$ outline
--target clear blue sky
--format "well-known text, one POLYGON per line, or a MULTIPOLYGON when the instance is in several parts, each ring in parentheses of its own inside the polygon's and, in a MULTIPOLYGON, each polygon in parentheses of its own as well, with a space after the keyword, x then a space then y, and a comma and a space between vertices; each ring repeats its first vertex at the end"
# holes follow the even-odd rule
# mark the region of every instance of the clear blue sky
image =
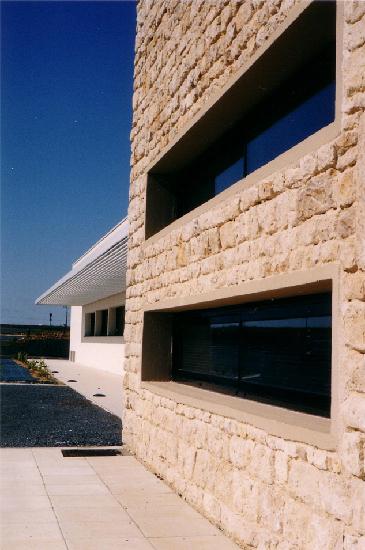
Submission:
POLYGON ((127 213, 130 153, 129 137, 131 126, 136 3, 127 1, 115 2, 30 2, 2 2, 2 75, 2 162, 1 205, 2 323, 47 323, 52 311, 54 324, 64 323, 65 311, 55 306, 34 306, 34 300, 72 267, 71 263, 127 213))

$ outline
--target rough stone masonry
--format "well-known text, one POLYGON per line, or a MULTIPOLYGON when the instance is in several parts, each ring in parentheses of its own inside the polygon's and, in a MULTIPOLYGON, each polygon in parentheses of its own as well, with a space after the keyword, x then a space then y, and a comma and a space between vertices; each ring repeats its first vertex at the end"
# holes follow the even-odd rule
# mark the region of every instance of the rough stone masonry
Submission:
POLYGON ((133 106, 132 155, 129 214, 130 224, 125 338, 126 342, 124 440, 140 459, 243 548, 333 550, 365 550, 365 142, 365 2, 344 1, 343 14, 341 131, 338 136, 298 161, 239 192, 153 242, 144 244, 146 169, 168 144, 179 134, 215 93, 221 89, 269 38, 301 0, 139 0, 138 8, 133 106), (336 450, 329 451, 276 436, 257 427, 182 404, 141 388, 141 347, 144 307, 177 296, 195 295, 282 273, 300 271, 335 262, 340 263, 340 328, 337 335, 340 371, 337 387, 341 430, 336 450))

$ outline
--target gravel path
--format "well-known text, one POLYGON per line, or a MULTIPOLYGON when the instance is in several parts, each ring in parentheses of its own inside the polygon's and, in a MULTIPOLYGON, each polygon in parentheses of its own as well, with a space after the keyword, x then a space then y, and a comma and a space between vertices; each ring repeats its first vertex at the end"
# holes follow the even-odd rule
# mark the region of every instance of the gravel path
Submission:
POLYGON ((14 361, 10 359, 0 358, 0 382, 36 382, 36 379, 31 375, 27 369, 19 365, 14 361))
POLYGON ((1 417, 1 447, 90 446, 112 446, 121 445, 122 424, 120 419, 95 405, 67 386, 62 386, 27 384, 1 384, 0 389, 1 417))

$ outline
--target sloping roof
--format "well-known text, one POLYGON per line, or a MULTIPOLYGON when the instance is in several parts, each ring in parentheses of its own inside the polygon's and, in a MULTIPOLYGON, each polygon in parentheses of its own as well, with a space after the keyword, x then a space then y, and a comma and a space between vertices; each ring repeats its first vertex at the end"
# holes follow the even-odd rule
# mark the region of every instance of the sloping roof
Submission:
POLYGON ((128 221, 126 217, 106 234, 76 261, 72 264, 72 269, 45 292, 36 300, 36 304, 69 305, 84 305, 124 291, 126 284, 126 274, 128 227, 128 221))

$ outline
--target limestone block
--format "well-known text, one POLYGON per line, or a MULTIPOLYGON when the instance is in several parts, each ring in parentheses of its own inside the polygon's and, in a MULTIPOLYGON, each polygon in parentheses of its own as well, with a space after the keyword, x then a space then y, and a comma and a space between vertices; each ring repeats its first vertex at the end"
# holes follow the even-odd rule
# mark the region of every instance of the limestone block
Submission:
POLYGON ((257 547, 261 530, 256 523, 247 521, 242 521, 242 515, 234 512, 228 506, 222 505, 221 508, 221 520, 225 528, 225 532, 234 539, 238 541, 245 547, 244 545, 248 545, 248 547, 257 547))
POLYGON ((336 520, 316 514, 313 514, 309 526, 308 533, 306 537, 308 541, 305 548, 309 550, 313 548, 319 548, 325 550, 342 550, 343 546, 343 533, 344 529, 342 523, 336 520))
POLYGON ((236 15, 235 20, 238 29, 244 28, 244 27, 248 22, 252 16, 253 15, 253 11, 252 7, 251 2, 250 0, 246 0, 241 6, 236 15))
POLYGON ((305 539, 309 529, 309 527, 312 517, 310 510, 307 506, 298 500, 294 500, 288 497, 286 500, 284 508, 283 537, 285 540, 290 541, 294 548, 305 548, 305 539))
POLYGON ((345 274, 343 282, 344 288, 344 295, 347 300, 356 300, 365 301, 365 272, 361 271, 356 271, 356 273, 349 274, 345 274))
POLYGON ((266 440, 269 447, 274 450, 279 450, 288 456, 292 458, 298 457, 298 444, 278 437, 272 436, 267 436, 266 440))
POLYGON ((285 181, 284 174, 280 172, 279 173, 275 173, 272 177, 273 187, 273 191, 276 195, 283 192, 285 189, 285 181))
POLYGON ((361 478, 365 477, 365 461, 364 457, 365 445, 365 435, 356 431, 351 432, 345 432, 342 437, 340 448, 340 454, 343 465, 348 472, 353 475, 361 478))
POLYGON ((356 536, 349 534, 344 536, 344 543, 343 550, 365 550, 365 536, 356 536))
POLYGON ((326 144, 319 149, 317 153, 317 169, 321 172, 329 169, 334 167, 336 162, 336 150, 333 144, 326 144))
POLYGON ((337 157, 337 159, 336 168, 340 171, 342 171, 349 167, 353 167, 356 163, 357 157, 357 147, 352 147, 346 151, 343 155, 337 157))
POLYGON ((323 508, 327 513, 333 515, 335 518, 340 519, 347 523, 351 521, 352 514, 351 507, 351 489, 347 480, 342 476, 329 472, 322 472, 319 478, 320 501, 323 508))
POLYGON ((360 354, 359 352, 346 348, 346 350, 343 355, 344 355, 344 364, 348 368, 346 369, 347 375, 347 389, 350 391, 354 391, 361 392, 365 393, 365 354, 360 354))
POLYGON ((203 500, 203 507, 206 517, 214 522, 221 522, 221 503, 210 493, 204 491, 203 500))
POLYGON ((258 516, 260 493, 260 485, 254 480, 247 476, 247 473, 241 470, 234 470, 232 478, 232 503, 235 511, 240 513, 244 516, 244 521, 256 522, 258 520, 258 516))
POLYGON ((253 454, 255 445, 253 441, 241 438, 242 437, 232 436, 229 447, 229 454, 230 460, 235 467, 242 468, 246 466, 252 459, 253 454))
POLYGON ((346 2, 344 5, 344 13, 346 22, 351 24, 355 23, 361 19, 365 14, 365 4, 363 0, 355 1, 350 2, 346 2))
POLYGON ((344 239, 348 237, 355 232, 356 211, 355 206, 348 208, 340 213, 337 220, 336 227, 336 233, 340 239, 344 239))
POLYGON ((300 160, 299 166, 302 173, 303 178, 305 179, 312 176, 316 174, 317 170, 317 156, 313 154, 308 154, 300 160))
POLYGON ((353 392, 346 400, 342 405, 342 409, 345 425, 351 428, 357 429, 365 433, 365 395, 360 393, 353 392))
POLYGON ((295 166, 288 168, 285 172, 285 178, 286 186, 290 188, 294 188, 302 186, 304 182, 303 173, 301 168, 297 166, 295 166))
POLYGON ((295 460, 290 462, 290 467, 288 479, 288 486, 293 496, 300 499, 309 504, 318 503, 320 499, 320 494, 319 489, 321 472, 313 466, 301 460, 295 460))
MULTIPOLYGON (((214 487, 214 492, 217 498, 222 501, 222 503, 230 505, 232 501, 232 496, 233 492, 232 489, 234 470, 229 462, 222 461, 224 462, 219 462, 217 466, 214 470, 214 478, 209 480, 210 484, 213 483, 214 487)), ((209 474, 207 474, 207 479, 209 478, 209 474)))
POLYGON ((360 47, 365 43, 365 24, 362 18, 352 25, 347 27, 344 39, 345 47, 350 51, 360 47))
POLYGON ((247 470, 252 476, 262 480, 270 484, 273 482, 274 476, 274 452, 268 447, 264 445, 259 444, 254 446, 252 453, 252 458, 248 465, 247 470))
POLYGON ((314 512, 306 505, 300 502, 288 498, 285 503, 284 516, 284 523, 283 527, 284 535, 283 539, 290 540, 295 547, 305 550, 317 549, 330 550, 339 550, 342 548, 343 532, 343 528, 340 522, 333 520, 314 512))
POLYGON ((357 478, 352 478, 351 483, 351 498, 353 514, 352 527, 361 534, 365 536, 365 481, 357 478))
POLYGON ((254 206, 259 203, 258 185, 252 185, 252 186, 242 192, 240 199, 240 203, 239 205, 241 212, 244 212, 253 206, 254 206))
POLYGON ((332 182, 330 174, 327 173, 311 179, 306 186, 299 190, 297 200, 297 215, 296 224, 297 224, 311 217, 316 214, 320 214, 324 213, 332 207, 333 207, 334 203, 332 195, 332 182))
POLYGON ((360 352, 365 354, 365 303, 357 301, 348 303, 343 312, 345 338, 347 345, 360 352))
POLYGON ((221 226, 219 230, 220 238, 221 245, 223 250, 234 247, 236 242, 236 228, 235 223, 231 221, 232 222, 228 222, 221 226))
POLYGON ((340 253, 340 257, 341 263, 343 267, 346 271, 353 272, 357 271, 357 253, 356 240, 353 235, 341 242, 340 253))
POLYGON ((354 51, 348 60, 347 65, 347 69, 344 76, 344 82, 347 95, 350 97, 354 94, 364 89, 365 85, 365 47, 363 47, 358 49, 354 51))
POLYGON ((275 534, 278 534, 282 532, 284 520, 284 514, 286 494, 280 489, 263 485, 260 489, 258 496, 259 509, 258 511, 260 520, 260 524, 269 529, 275 534))
POLYGON ((350 169, 339 175, 335 182, 334 187, 334 195, 336 202, 337 206, 343 207, 350 206, 354 202, 356 195, 356 188, 353 175, 353 170, 350 169))

